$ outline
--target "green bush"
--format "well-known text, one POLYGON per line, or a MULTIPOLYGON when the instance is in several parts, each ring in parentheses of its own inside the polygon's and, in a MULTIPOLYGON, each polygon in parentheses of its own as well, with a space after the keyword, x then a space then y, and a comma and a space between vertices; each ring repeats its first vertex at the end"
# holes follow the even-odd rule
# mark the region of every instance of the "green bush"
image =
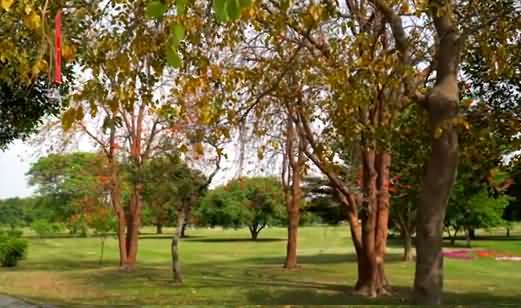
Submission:
POLYGON ((17 265, 20 260, 25 258, 27 252, 28 242, 14 235, 1 232, 0 235, 0 265, 3 267, 13 267, 17 265))
POLYGON ((37 234, 37 235, 41 237, 53 235, 64 231, 64 226, 60 224, 56 223, 50 223, 49 221, 41 219, 39 219, 34 221, 31 225, 31 227, 37 234))

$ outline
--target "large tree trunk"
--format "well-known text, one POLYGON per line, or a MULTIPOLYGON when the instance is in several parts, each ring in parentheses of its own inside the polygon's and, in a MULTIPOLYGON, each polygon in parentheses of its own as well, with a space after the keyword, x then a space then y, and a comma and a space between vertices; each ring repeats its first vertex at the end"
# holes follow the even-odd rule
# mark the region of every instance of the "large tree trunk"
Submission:
MULTIPOLYGON (((413 299, 415 304, 442 304, 443 272, 442 239, 444 221, 449 193, 455 180, 458 158, 458 141, 456 129, 450 121, 456 117, 458 108, 457 57, 457 36, 455 30, 447 29, 445 23, 452 23, 440 19, 449 17, 434 17, 438 30, 440 41, 437 76, 437 83, 427 99, 427 110, 429 114, 432 132, 431 143, 431 154, 427 167, 417 213, 417 235, 416 239, 417 255, 413 299)), ((440 13, 435 9, 435 14, 440 13)))
POLYGON ((163 234, 163 225, 161 223, 157 223, 156 226, 156 234, 163 234))
POLYGON ((425 106, 429 115, 431 130, 431 155, 428 161, 417 213, 417 230, 416 243, 417 253, 413 300, 415 304, 442 304, 443 270, 442 241, 444 220, 450 191, 454 183, 458 161, 458 137, 453 121, 457 115, 459 98, 457 77, 459 60, 459 37, 451 1, 431 0, 431 13, 437 33, 438 43, 436 58, 436 83, 427 98, 425 106))
POLYGON ((362 250, 357 254, 358 264, 358 280, 355 286, 356 293, 372 297, 375 297, 386 292, 387 281, 385 277, 384 266, 385 244, 387 237, 387 224, 389 212, 388 205, 388 194, 384 192, 379 192, 379 186, 383 187, 385 183, 385 176, 388 180, 388 168, 390 161, 390 156, 384 155, 378 155, 378 163, 375 150, 370 149, 363 152, 363 190, 365 194, 365 201, 364 212, 362 218, 362 250))

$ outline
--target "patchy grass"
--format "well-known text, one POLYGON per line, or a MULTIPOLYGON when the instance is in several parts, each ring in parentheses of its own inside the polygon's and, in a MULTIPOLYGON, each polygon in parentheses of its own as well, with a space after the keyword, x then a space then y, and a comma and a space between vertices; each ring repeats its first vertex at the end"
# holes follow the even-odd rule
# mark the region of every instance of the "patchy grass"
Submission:
MULTIPOLYGON (((169 246, 170 235, 159 236, 149 233, 144 233, 140 242, 139 266, 134 273, 120 273, 117 268, 117 242, 112 238, 107 240, 104 266, 98 266, 99 252, 99 238, 76 238, 30 239, 29 257, 14 269, 0 269, 0 292, 28 299, 33 301, 67 306, 73 304, 107 305, 124 304, 128 305, 231 304, 381 304, 398 305, 406 303, 413 280, 414 264, 400 261, 401 249, 398 242, 392 241, 386 258, 387 275, 395 289, 391 296, 375 299, 368 299, 350 294, 356 275, 356 262, 347 227, 308 227, 300 229, 299 261, 303 268, 293 271, 282 270, 285 251, 285 228, 271 228, 261 233, 261 240, 254 242, 248 240, 248 230, 209 230, 205 229, 189 230, 190 237, 181 242, 181 254, 186 283, 181 286, 171 283, 169 246)), ((473 260, 458 260, 446 259, 445 274, 446 302, 452 304, 480 305, 521 304, 521 264, 517 262, 498 262, 493 259, 480 259, 473 260)), ((496 240, 491 239, 474 241, 473 246, 521 255, 521 244, 518 237, 496 240)))

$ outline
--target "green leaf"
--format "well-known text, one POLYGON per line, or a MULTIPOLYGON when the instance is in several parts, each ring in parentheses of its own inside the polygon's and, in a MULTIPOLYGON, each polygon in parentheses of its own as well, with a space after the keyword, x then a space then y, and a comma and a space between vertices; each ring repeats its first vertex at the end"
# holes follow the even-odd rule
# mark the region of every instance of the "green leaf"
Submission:
POLYGON ((175 68, 180 68, 182 63, 180 58, 177 52, 177 50, 170 48, 169 47, 166 53, 167 63, 171 66, 175 68))
POLYGON ((176 3, 176 12, 178 16, 182 16, 185 15, 186 12, 187 0, 177 0, 176 3))
POLYGON ((145 13, 148 18, 161 18, 167 10, 168 9, 166 5, 166 4, 163 3, 159 1, 152 1, 147 4, 147 5, 145 13))
POLYGON ((185 27, 181 24, 175 23, 177 24, 173 24, 170 30, 171 36, 172 34, 175 39, 176 43, 177 44, 183 40, 184 40, 185 36, 185 27))
POLYGON ((228 21, 229 19, 227 11, 227 0, 214 0, 214 9, 217 19, 218 20, 222 22, 228 21))
POLYGON ((239 0, 228 0, 227 3, 227 9, 228 15, 231 20, 235 20, 239 18, 241 13, 240 7, 239 0))
POLYGON ((252 4, 252 0, 239 0, 241 10, 242 9, 244 9, 248 7, 252 4))

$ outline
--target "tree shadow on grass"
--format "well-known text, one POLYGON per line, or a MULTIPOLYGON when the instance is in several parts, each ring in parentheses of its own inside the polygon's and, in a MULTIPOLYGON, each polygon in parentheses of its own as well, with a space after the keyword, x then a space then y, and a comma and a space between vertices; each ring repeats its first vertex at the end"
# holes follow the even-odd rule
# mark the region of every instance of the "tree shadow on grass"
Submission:
MULTIPOLYGON (((356 254, 352 253, 320 253, 322 254, 308 255, 298 255, 298 263, 302 265, 308 265, 312 264, 314 265, 342 263, 352 263, 356 264, 357 260, 356 254)), ((274 264, 283 264, 285 260, 285 256, 278 257, 257 257, 244 260, 250 263, 269 265, 274 264)), ((385 257, 385 263, 392 263, 401 262, 402 255, 394 253, 388 253, 385 257)))
POLYGON ((184 238, 183 240, 192 242, 213 243, 221 243, 248 242, 252 243, 261 242, 275 242, 286 241, 286 239, 282 238, 258 238, 257 240, 253 240, 249 238, 184 238))
MULTIPOLYGON (((411 288, 407 287, 400 286, 392 288, 392 295, 379 297, 374 299, 355 295, 350 290, 334 291, 326 291, 318 289, 279 289, 273 290, 261 289, 255 289, 248 292, 248 301, 252 303, 274 305, 344 305, 348 304, 363 305, 380 305, 384 304, 396 307, 410 305, 410 300, 411 288)), ((459 305, 468 305, 468 307, 493 307, 506 306, 517 307, 520 303, 519 294, 508 296, 499 296, 489 293, 474 292, 458 293, 450 292, 450 290, 444 293, 444 307, 459 305)))

